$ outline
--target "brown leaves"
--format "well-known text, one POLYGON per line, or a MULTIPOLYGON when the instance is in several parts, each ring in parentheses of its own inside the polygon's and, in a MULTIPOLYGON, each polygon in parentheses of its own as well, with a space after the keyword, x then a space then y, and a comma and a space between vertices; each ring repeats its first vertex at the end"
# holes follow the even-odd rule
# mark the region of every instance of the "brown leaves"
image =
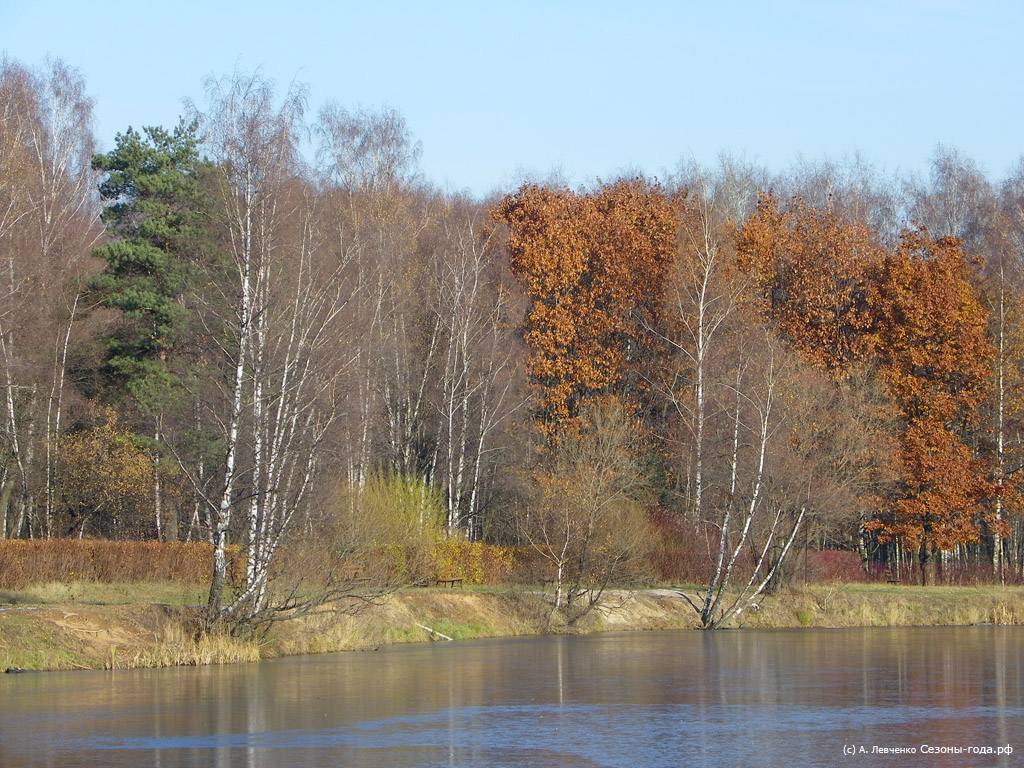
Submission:
POLYGON ((932 241, 922 229, 904 232, 895 253, 886 258, 872 301, 877 316, 874 342, 879 358, 878 372, 900 413, 903 426, 900 453, 903 487, 887 515, 874 526, 886 537, 900 536, 908 548, 950 549, 956 543, 975 541, 979 535, 974 521, 991 490, 982 463, 974 458, 968 444, 982 404, 994 350, 987 338, 986 314, 971 284, 968 263, 956 239, 947 237, 932 241))
POLYGON ((930 418, 945 422, 958 420, 975 421, 974 412, 981 403, 994 349, 988 340, 986 313, 971 284, 969 267, 956 239, 947 237, 932 241, 922 230, 905 231, 895 253, 885 260, 882 275, 872 301, 879 319, 875 339, 882 363, 879 373, 901 404, 908 419, 930 418))
POLYGON ((944 549, 977 539, 976 519, 991 489, 985 479, 985 470, 966 443, 978 421, 993 353, 986 331, 987 316, 973 288, 967 260, 955 238, 930 239, 922 229, 904 232, 894 253, 885 254, 875 245, 868 228, 829 211, 815 210, 796 197, 783 209, 771 195, 763 196, 736 243, 740 267, 751 276, 761 300, 763 313, 813 365, 835 380, 848 377, 854 364, 870 364, 899 415, 897 473, 903 480, 891 496, 885 513, 867 526, 886 541, 898 536, 906 547, 944 549))
POLYGON ((493 212, 493 217, 508 224, 512 271, 523 283, 531 303, 523 337, 532 350, 528 374, 541 389, 540 421, 550 437, 576 421, 580 406, 600 393, 621 389, 629 367, 644 355, 647 344, 638 328, 638 318, 656 319, 667 270, 675 253, 674 240, 678 217, 677 208, 660 189, 641 180, 615 182, 589 194, 527 185, 503 200, 493 212))
POLYGON ((819 211, 795 197, 784 210, 770 194, 761 197, 755 212, 743 227, 737 246, 737 256, 742 269, 752 276, 764 305, 763 312, 775 322, 781 334, 790 340, 813 365, 834 379, 845 378, 854 364, 865 359, 869 353, 873 315, 868 303, 869 290, 883 255, 866 226, 848 221, 832 211, 819 211))

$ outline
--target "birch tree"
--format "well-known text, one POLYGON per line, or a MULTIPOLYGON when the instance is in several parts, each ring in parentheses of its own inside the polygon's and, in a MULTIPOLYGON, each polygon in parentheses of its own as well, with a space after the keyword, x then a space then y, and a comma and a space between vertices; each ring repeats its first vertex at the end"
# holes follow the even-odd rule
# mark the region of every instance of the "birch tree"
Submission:
POLYGON ((437 392, 439 468, 445 493, 446 525, 449 536, 463 531, 470 539, 478 539, 482 532, 480 516, 485 468, 491 463, 487 456, 494 452, 495 432, 523 400, 514 396, 514 365, 516 346, 511 329, 515 301, 499 260, 496 231, 484 227, 484 211, 466 200, 449 200, 440 215, 438 239, 432 253, 434 310, 441 331, 437 392))
POLYGON ((439 348, 438 326, 432 310, 430 268, 417 240, 432 219, 433 196, 415 185, 419 150, 402 116, 390 109, 349 111, 331 102, 321 109, 315 127, 329 227, 330 246, 346 256, 352 288, 352 303, 347 313, 362 331, 348 342, 345 354, 354 363, 349 371, 345 408, 349 422, 346 457, 348 483, 360 487, 383 460, 394 471, 431 484, 437 456, 430 425, 429 387, 439 348), (373 429, 383 416, 386 429, 373 429))
POLYGON ((688 516, 695 525, 703 524, 705 509, 705 468, 708 450, 708 428, 711 418, 711 398, 708 391, 715 385, 713 367, 722 356, 720 338, 728 334, 728 325, 742 296, 743 282, 738 280, 728 252, 730 225, 722 221, 718 205, 720 193, 707 176, 691 172, 683 204, 678 235, 678 255, 666 289, 665 332, 650 326, 648 332, 660 337, 667 349, 662 358, 666 363, 660 388, 663 399, 674 412, 674 427, 669 423, 663 427, 667 439, 676 443, 675 449, 687 456, 686 469, 677 473, 685 480, 688 516))
POLYGON ((223 323, 231 332, 223 349, 227 371, 221 415, 223 455, 218 492, 206 500, 215 510, 213 575, 208 605, 209 619, 246 623, 263 621, 279 609, 294 605, 294 592, 283 604, 274 602, 270 577, 277 554, 311 497, 325 438, 336 417, 337 388, 344 361, 335 356, 337 341, 347 332, 340 324, 345 303, 344 258, 324 248, 315 193, 302 177, 298 147, 305 104, 304 90, 294 86, 279 103, 272 83, 259 76, 236 73, 233 77, 207 81, 207 109, 194 111, 206 148, 220 172, 217 194, 231 270, 223 305, 230 311, 223 323), (228 535, 236 531, 245 557, 245 579, 232 595, 226 592, 228 535))
POLYGON ((786 506, 772 503, 768 493, 773 484, 773 467, 780 444, 785 440, 784 426, 787 420, 786 393, 794 363, 764 329, 754 329, 749 335, 733 336, 736 348, 730 375, 719 380, 715 388, 717 404, 716 441, 723 448, 718 453, 708 510, 710 575, 706 588, 694 594, 680 593, 696 611, 704 629, 716 629, 741 615, 744 610, 756 606, 756 600, 771 583, 788 556, 808 511, 803 505, 791 516, 786 506))
POLYGON ((995 476, 997 505, 996 512, 997 522, 1007 523, 1013 538, 1007 542, 997 532, 993 544, 993 566, 1003 580, 1007 564, 1016 575, 1024 572, 1024 511, 1021 504, 1024 461, 1024 327, 1024 306, 1021 299, 1024 282, 1024 164, 1002 186, 998 219, 999 247, 994 257, 987 260, 989 315, 996 355, 995 400, 995 476))
POLYGON ((3 95, 0 131, 0 163, 4 164, 0 189, 0 386, 3 390, 3 431, 7 461, 2 471, 2 501, 5 535, 53 536, 54 476, 60 435, 64 427, 70 394, 67 379, 69 346, 82 312, 80 285, 76 278, 91 267, 87 255, 100 234, 95 193, 96 176, 90 166, 94 142, 91 128, 92 108, 81 73, 58 60, 48 61, 42 68, 33 71, 7 59, 0 66, 0 91, 3 95), (8 517, 12 499, 16 510, 12 519, 8 517))

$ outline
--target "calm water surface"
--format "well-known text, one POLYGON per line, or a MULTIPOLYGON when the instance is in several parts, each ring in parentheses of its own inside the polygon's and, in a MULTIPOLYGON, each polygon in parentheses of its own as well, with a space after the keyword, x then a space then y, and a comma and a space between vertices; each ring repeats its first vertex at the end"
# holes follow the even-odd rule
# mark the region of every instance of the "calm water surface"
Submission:
POLYGON ((1024 627, 638 633, 412 646, 372 652, 284 659, 258 665, 176 670, 56 673, 0 676, 0 766, 7 768, 242 766, 254 768, 352 766, 608 767, 685 766, 1007 766, 1024 764, 1024 627), (1012 755, 920 754, 922 748, 1012 747, 1012 755), (918 755, 871 754, 873 747, 915 748, 918 755))

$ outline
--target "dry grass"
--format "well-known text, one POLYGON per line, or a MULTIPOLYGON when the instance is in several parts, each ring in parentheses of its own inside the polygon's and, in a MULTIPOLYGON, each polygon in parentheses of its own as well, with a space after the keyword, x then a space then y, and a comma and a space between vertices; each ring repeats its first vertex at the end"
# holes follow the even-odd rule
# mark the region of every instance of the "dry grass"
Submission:
POLYGON ((118 584, 73 581, 75 582, 54 582, 38 584, 21 589, 0 591, 0 604, 23 605, 45 605, 64 604, 87 605, 126 605, 139 603, 177 605, 199 605, 205 601, 209 589, 202 586, 169 582, 149 582, 118 584))
POLYGON ((233 663, 250 663, 258 661, 263 657, 263 648, 257 641, 220 634, 195 633, 180 622, 169 622, 164 628, 158 641, 151 646, 118 654, 116 648, 111 654, 111 664, 118 668, 197 666, 233 663))
POLYGON ((257 642, 223 635, 201 633, 196 608, 136 604, 132 605, 83 605, 17 606, 0 609, 0 669, 15 667, 28 670, 47 669, 115 669, 201 665, 258 661, 264 650, 257 642))
POLYGON ((934 586, 923 587, 881 584, 842 584, 838 585, 819 585, 772 596, 760 602, 760 611, 746 611, 740 621, 748 626, 765 628, 801 626, 818 627, 890 626, 961 626, 977 624, 1024 624, 1024 588, 991 586, 977 587, 934 586))

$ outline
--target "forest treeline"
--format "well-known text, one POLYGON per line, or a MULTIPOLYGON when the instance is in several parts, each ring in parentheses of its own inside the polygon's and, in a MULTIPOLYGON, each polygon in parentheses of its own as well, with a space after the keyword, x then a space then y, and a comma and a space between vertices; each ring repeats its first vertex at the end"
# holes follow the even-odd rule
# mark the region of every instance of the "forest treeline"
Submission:
POLYGON ((515 545, 533 551, 557 586, 556 603, 593 600, 603 586, 657 567, 709 586, 691 598, 708 626, 730 608, 729 583, 747 585, 735 608, 788 575, 786 556, 808 548, 856 551, 867 565, 931 579, 969 572, 999 581, 1024 574, 1024 519, 1020 501, 1024 363, 1024 167, 998 184, 953 148, 936 148, 927 177, 880 175, 862 159, 801 164, 780 175, 730 156, 711 167, 683 166, 670 179, 621 178, 577 189, 541 180, 487 201, 436 188, 418 172, 419 147, 400 113, 327 104, 313 114, 299 85, 283 93, 257 73, 213 79, 176 126, 128 128, 105 154, 97 152, 84 76, 58 60, 36 68, 4 58, 0 76, 0 538, 93 538, 207 541, 214 545, 211 612, 253 617, 269 608, 274 574, 308 547, 324 547, 355 564, 388 557, 395 568, 410 568, 417 542, 453 539, 515 545), (232 558, 245 560, 244 575, 231 577, 232 558))

